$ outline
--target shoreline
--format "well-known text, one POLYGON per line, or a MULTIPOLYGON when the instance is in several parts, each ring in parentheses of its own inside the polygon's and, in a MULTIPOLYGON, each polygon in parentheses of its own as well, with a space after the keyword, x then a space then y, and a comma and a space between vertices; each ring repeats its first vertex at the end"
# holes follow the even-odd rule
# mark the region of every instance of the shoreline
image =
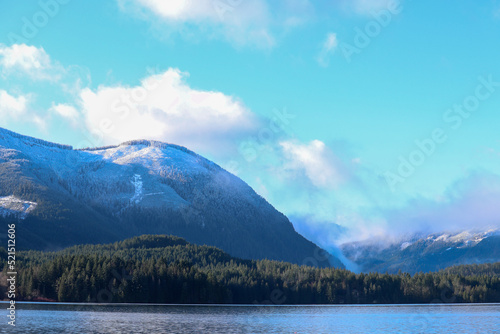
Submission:
MULTIPOLYGON (((500 305, 500 303, 432 303, 400 304, 292 304, 286 305, 264 304, 159 304, 137 303, 89 303, 67 302, 41 302, 19 301, 15 304, 34 305, 46 305, 69 306, 154 306, 191 307, 385 307, 389 306, 393 307, 400 306, 489 306, 500 305)), ((9 301, 0 301, 0 304, 9 304, 9 301)))

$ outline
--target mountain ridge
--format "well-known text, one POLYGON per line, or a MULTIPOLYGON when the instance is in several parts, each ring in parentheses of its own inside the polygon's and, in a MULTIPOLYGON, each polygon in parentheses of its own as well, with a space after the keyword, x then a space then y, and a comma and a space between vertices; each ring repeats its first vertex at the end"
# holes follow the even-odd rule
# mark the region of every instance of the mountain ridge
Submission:
POLYGON ((341 249, 346 257, 361 267, 362 272, 371 271, 396 273, 400 270, 411 273, 437 271, 453 265, 464 265, 490 263, 498 262, 500 258, 500 230, 494 227, 483 229, 462 230, 453 232, 449 231, 430 233, 418 233, 389 242, 385 240, 367 240, 359 242, 352 242, 341 245, 341 249))
MULTIPOLYGON (((27 214, 20 225, 22 232, 18 234, 20 244, 27 248, 44 249, 58 249, 80 243, 99 243, 116 241, 141 234, 172 234, 185 238, 190 242, 215 246, 220 248, 234 256, 253 259, 271 259, 300 263, 316 254, 318 246, 298 234, 287 217, 278 211, 247 184, 215 163, 182 146, 149 140, 134 140, 111 146, 75 150, 70 146, 48 142, 0 128, 0 198, 4 199, 11 195, 22 201, 37 203, 36 208, 27 214)), ((343 267, 340 261, 333 256, 329 256, 332 265, 343 267)), ((330 265, 325 261, 322 266, 330 265)))

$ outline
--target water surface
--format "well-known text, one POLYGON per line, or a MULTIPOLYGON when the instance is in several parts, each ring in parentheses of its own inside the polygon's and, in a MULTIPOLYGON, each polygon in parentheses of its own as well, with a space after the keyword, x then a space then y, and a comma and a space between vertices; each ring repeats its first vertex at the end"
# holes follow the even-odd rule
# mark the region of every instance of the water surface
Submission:
MULTIPOLYGON (((40 334, 57 333, 91 334, 96 333, 148 333, 320 333, 487 333, 500 333, 500 304, 421 305, 333 306, 198 306, 106 305, 32 304, 17 303, 17 316, 15 329, 7 325, 7 317, 3 317, 0 333, 36 333, 40 334)), ((8 304, 0 304, 4 309, 8 304)))

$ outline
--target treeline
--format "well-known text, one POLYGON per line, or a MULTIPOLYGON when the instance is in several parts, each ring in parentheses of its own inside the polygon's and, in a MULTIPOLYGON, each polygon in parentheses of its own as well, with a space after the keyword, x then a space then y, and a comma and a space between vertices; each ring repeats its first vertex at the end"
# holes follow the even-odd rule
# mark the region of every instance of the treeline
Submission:
MULTIPOLYGON (((18 252, 17 259, 17 300, 53 300, 63 302, 100 302, 164 303, 304 304, 375 303, 455 303, 500 302, 500 263, 492 264, 453 267, 436 273, 421 273, 413 275, 402 273, 395 275, 374 273, 358 275, 343 269, 308 267, 273 261, 255 261, 236 259, 214 247, 192 245, 177 237, 161 236, 142 236, 108 245, 89 245, 72 247, 59 252, 40 252, 34 251, 18 252)), ((5 276, 7 272, 5 250, 0 250, 2 257, 0 265, 5 276)))

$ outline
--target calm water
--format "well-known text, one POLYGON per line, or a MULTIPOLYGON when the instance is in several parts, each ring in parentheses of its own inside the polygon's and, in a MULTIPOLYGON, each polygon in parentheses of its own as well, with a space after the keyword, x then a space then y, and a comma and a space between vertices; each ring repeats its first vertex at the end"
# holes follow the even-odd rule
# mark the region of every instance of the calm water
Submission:
MULTIPOLYGON (((6 316, 2 316, 0 333, 72 333, 77 334, 106 333, 267 333, 458 333, 500 333, 500 305, 426 305, 382 306, 291 306, 268 307, 258 306, 175 306, 109 305, 89 306, 50 304, 17 304, 18 308, 16 329, 7 326, 6 316)), ((3 309, 6 304, 0 304, 3 309)))

